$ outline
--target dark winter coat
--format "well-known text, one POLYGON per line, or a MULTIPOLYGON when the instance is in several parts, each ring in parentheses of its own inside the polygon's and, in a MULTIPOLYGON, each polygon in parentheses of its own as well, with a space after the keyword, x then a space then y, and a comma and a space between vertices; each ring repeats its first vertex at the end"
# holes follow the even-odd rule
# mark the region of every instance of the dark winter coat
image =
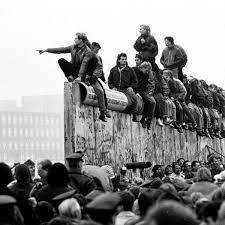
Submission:
POLYGON ((175 78, 172 79, 174 80, 169 80, 168 85, 170 89, 170 96, 174 98, 174 99, 182 102, 186 100, 185 99, 187 92, 182 82, 179 80, 175 78))
POLYGON ((139 36, 134 45, 135 50, 139 52, 143 57, 143 61, 150 61, 151 59, 156 57, 158 53, 158 47, 157 43, 155 39, 152 35, 142 35, 140 36, 139 36), (141 42, 142 37, 145 41, 145 42, 143 45, 141 42))
POLYGON ((127 89, 128 87, 132 87, 134 91, 137 87, 137 77, 134 71, 131 67, 127 66, 122 69, 120 69, 116 66, 110 70, 110 73, 108 79, 108 85, 111 89, 113 88, 117 88, 118 91, 122 91, 127 89))

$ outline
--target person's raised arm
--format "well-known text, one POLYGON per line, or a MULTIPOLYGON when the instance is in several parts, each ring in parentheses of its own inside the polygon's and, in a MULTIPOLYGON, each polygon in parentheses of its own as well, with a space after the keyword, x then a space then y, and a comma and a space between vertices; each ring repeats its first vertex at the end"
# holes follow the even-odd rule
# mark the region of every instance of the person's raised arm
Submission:
POLYGON ((66 53, 70 53, 71 51, 71 47, 72 49, 73 45, 65 47, 54 48, 50 48, 44 49, 35 50, 39 52, 39 54, 43 54, 45 52, 57 54, 66 53))

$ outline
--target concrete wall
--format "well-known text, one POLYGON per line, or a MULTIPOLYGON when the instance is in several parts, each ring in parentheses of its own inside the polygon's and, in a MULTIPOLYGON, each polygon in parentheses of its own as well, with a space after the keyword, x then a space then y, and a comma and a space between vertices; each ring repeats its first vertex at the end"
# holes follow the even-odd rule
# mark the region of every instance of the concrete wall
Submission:
POLYGON ((160 127, 153 121, 152 130, 143 129, 140 123, 133 123, 130 115, 121 113, 114 111, 110 111, 112 117, 105 123, 99 120, 99 108, 80 104, 80 92, 79 85, 75 83, 65 83, 64 88, 64 121, 65 155, 71 154, 72 152, 80 150, 86 152, 87 156, 86 160, 92 164, 110 164, 116 169, 128 162, 151 161, 153 164, 158 163, 168 164, 180 157, 191 160, 201 159, 205 159, 208 151, 204 146, 209 145, 225 156, 225 139, 221 140, 217 138, 213 140, 205 137, 196 136, 196 132, 185 131, 182 134, 168 126, 160 127))

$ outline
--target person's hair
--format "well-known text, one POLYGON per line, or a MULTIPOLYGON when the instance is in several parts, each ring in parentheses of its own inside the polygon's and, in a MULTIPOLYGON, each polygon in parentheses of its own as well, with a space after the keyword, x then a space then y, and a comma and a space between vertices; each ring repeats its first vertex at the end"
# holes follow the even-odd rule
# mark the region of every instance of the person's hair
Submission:
POLYGON ((152 67, 150 62, 147 62, 145 61, 141 63, 140 68, 144 68, 142 67, 147 68, 149 68, 147 69, 152 70, 152 67))
POLYGON ((199 224, 193 212, 187 207, 177 202, 171 201, 165 201, 156 205, 152 208, 149 211, 145 219, 148 224, 150 221, 154 221, 156 225, 174 224, 191 225, 195 225, 199 224))
POLYGON ((9 166, 3 162, 0 162, 0 188, 4 188, 5 187, 13 180, 13 176, 11 170, 9 166))
POLYGON ((200 199, 204 197, 204 195, 200 192, 193 192, 190 197, 193 205, 195 206, 196 202, 200 199))
POLYGON ((168 36, 163 39, 167 40, 172 44, 174 44, 174 38, 170 36, 168 36))
POLYGON ((140 194, 138 200, 138 204, 140 212, 141 217, 142 216, 146 215, 147 212, 149 207, 153 206, 156 202, 161 194, 162 194, 162 190, 158 189, 149 189, 145 191, 140 194))
POLYGON ((133 186, 128 190, 134 195, 135 199, 139 199, 138 198, 140 191, 140 187, 138 186, 133 186))
POLYGON ((99 43, 97 42, 92 42, 91 46, 93 47, 97 47, 97 48, 101 49, 101 47, 99 43))
POLYGON ((161 165, 157 164, 153 166, 152 171, 154 173, 156 173, 157 170, 162 167, 161 165))
POLYGON ((52 166, 52 162, 48 159, 46 159, 41 161, 37 164, 41 165, 41 166, 43 170, 47 170, 52 166))
POLYGON ((201 167, 197 172, 197 179, 198 183, 200 181, 211 181, 212 177, 211 173, 209 169, 205 167, 201 167))
POLYGON ((222 202, 208 202, 210 203, 206 203, 200 210, 200 217, 203 221, 204 220, 209 217, 215 222, 217 221, 218 213, 219 210, 222 202))
POLYGON ((48 172, 47 177, 46 179, 49 185, 57 187, 66 187, 68 184, 70 180, 69 181, 69 177, 67 169, 62 163, 55 163, 50 168, 48 172))
POLYGON ((37 216, 40 223, 48 222, 52 219, 54 215, 54 211, 53 206, 49 203, 45 201, 41 201, 37 203, 35 210, 35 212, 37 216))
POLYGON ((129 191, 123 191, 119 193, 119 194, 121 198, 121 202, 119 203, 123 206, 123 210, 126 211, 132 211, 132 209, 135 199, 134 195, 129 191))
POLYGON ((211 200, 214 201, 224 201, 225 199, 225 189, 222 187, 219 188, 215 190, 211 193, 211 200))
POLYGON ((169 167, 171 167, 173 171, 173 166, 171 165, 167 165, 165 168, 165 175, 169 175, 167 171, 169 167))
POLYGON ((193 162, 192 160, 191 166, 192 168, 196 166, 197 165, 195 164, 200 162, 195 160, 193 162))
MULTIPOLYGON (((119 66, 119 61, 121 58, 122 57, 126 57, 127 59, 127 54, 125 53, 122 53, 118 54, 117 58, 116 65, 119 66)), ((128 65, 128 64, 127 63, 127 65, 128 65)))
POLYGON ((81 39, 85 44, 87 41, 87 35, 84 33, 78 32, 77 34, 76 32, 76 36, 79 38, 77 39, 81 39))
MULTIPOLYGON (((182 160, 185 162, 186 160, 185 159, 181 157, 182 158, 177 159, 176 163, 177 162, 179 165, 179 161, 182 160)), ((183 162, 183 164, 184 164, 184 163, 183 162)))
POLYGON ((139 26, 144 28, 142 29, 145 29, 148 34, 152 31, 151 30, 149 26, 147 25, 141 25, 139 26))
POLYGON ((70 219, 68 218, 57 216, 59 217, 54 217, 53 219, 49 221, 48 225, 71 225, 72 224, 70 219))
POLYGON ((71 199, 67 199, 62 202, 58 207, 59 215, 64 216, 66 217, 80 220, 81 218, 81 211, 80 206, 75 198, 69 198, 71 199))
POLYGON ((26 165, 22 164, 21 164, 17 166, 16 165, 15 172, 15 176, 18 184, 23 186, 26 185, 27 185, 32 182, 31 174, 29 169, 26 165))
POLYGON ((176 164, 177 165, 181 168, 180 164, 177 162, 175 162, 171 164, 173 169, 175 169, 176 164))
POLYGON ((138 54, 135 55, 135 59, 136 58, 140 59, 140 61, 143 61, 143 56, 142 55, 138 53, 138 54))
POLYGON ((200 82, 204 89, 205 88, 207 91, 208 89, 208 83, 207 85, 206 81, 202 80, 200 80, 200 82))

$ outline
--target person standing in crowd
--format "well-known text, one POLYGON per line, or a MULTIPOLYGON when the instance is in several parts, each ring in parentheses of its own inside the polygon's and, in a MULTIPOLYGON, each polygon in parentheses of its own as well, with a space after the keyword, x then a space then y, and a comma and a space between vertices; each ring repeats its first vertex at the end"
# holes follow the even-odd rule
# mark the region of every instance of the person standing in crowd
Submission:
POLYGON ((71 181, 70 184, 72 187, 80 193, 84 195, 84 196, 88 194, 92 191, 97 188, 96 184, 92 178, 82 173, 82 169, 83 159, 84 154, 80 151, 78 151, 66 157, 67 162, 69 167, 69 176, 71 181))
POLYGON ((46 179, 47 177, 48 172, 52 165, 52 162, 48 159, 47 159, 40 161, 38 164, 38 174, 41 178, 41 180, 40 180, 42 184, 42 185, 46 185, 47 183, 46 179))
POLYGON ((111 117, 107 111, 105 102, 105 96, 103 88, 99 83, 97 79, 102 76, 103 70, 102 64, 96 55, 89 47, 89 42, 85 33, 76 33, 74 42, 76 43, 67 47, 55 48, 48 48, 44 50, 38 50, 40 54, 44 53, 44 52, 60 54, 63 53, 71 53, 71 62, 68 62, 65 58, 60 58, 58 61, 60 67, 64 73, 69 82, 73 82, 75 80, 78 82, 84 81, 86 84, 91 85, 94 89, 97 96, 99 106, 100 110, 100 114, 99 119, 103 121, 103 122, 107 122, 106 117, 111 117))
POLYGON ((152 67, 152 70, 157 74, 159 70, 158 66, 155 61, 155 57, 157 56, 158 52, 158 45, 155 39, 151 34, 151 31, 149 26, 145 25, 141 25, 140 28, 140 34, 141 34, 136 41, 134 45, 135 50, 137 51, 142 55, 143 61, 150 62, 152 67))
POLYGON ((161 64, 163 65, 165 69, 168 69, 173 71, 173 77, 177 79, 178 79, 178 68, 181 68, 184 62, 180 49, 179 49, 174 45, 174 41, 173 37, 167 36, 169 37, 165 37, 165 45, 167 46, 163 51, 160 60, 161 64))
POLYGON ((138 122, 136 114, 138 109, 137 108, 138 98, 135 93, 134 91, 137 86, 137 77, 134 71, 131 67, 128 66, 127 59, 127 55, 124 53, 120 53, 117 58, 116 66, 111 69, 109 74, 108 81, 109 88, 118 91, 123 92, 131 101, 131 106, 129 110, 133 115, 133 120, 134 122, 138 122))
POLYGON ((147 124, 147 129, 150 130, 151 128, 151 122, 154 116, 155 112, 156 102, 153 96, 155 88, 155 82, 153 73, 151 65, 149 62, 144 62, 140 65, 140 69, 142 72, 143 76, 142 83, 139 83, 138 86, 138 91, 137 91, 141 96, 144 102, 144 110, 142 118, 140 122, 142 123, 143 128, 145 128, 147 124))

